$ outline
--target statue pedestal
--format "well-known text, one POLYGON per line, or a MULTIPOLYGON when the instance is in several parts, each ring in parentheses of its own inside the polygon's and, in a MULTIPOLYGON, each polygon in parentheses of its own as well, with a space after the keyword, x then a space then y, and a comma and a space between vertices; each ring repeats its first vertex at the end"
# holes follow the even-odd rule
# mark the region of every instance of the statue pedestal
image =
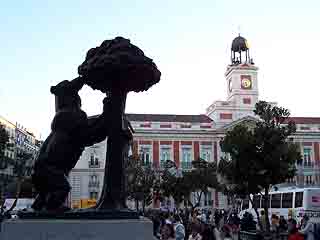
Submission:
POLYGON ((7 220, 1 223, 0 239, 3 240, 104 240, 108 239, 109 240, 150 240, 154 239, 153 232, 152 222, 144 217, 140 219, 118 220, 86 220, 82 219, 78 220, 50 219, 13 219, 7 220))

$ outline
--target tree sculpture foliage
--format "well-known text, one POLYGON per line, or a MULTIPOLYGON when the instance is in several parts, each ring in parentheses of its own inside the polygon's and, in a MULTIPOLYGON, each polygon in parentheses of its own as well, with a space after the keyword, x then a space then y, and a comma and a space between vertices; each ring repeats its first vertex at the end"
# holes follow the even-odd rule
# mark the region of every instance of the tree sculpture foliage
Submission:
MULTIPOLYGON (((269 191, 273 185, 279 184, 294 176, 296 171, 295 167, 295 163, 301 159, 300 151, 297 145, 290 140, 290 136, 294 134, 296 130, 294 122, 289 121, 290 112, 285 108, 274 106, 264 101, 261 101, 256 104, 254 112, 259 118, 252 127, 244 125, 238 125, 231 129, 220 143, 222 151, 226 154, 226 157, 222 158, 219 164, 219 172, 227 182, 228 190, 236 194, 249 197, 252 204, 252 199, 249 194, 259 194, 263 191, 263 204, 266 214, 268 211, 268 207, 269 191)), ((266 216, 267 232, 271 229, 267 213, 266 216)))

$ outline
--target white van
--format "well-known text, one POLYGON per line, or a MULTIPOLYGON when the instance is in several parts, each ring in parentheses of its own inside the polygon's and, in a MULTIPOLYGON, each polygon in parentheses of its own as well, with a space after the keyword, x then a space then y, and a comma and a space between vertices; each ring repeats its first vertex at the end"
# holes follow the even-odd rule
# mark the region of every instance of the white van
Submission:
MULTIPOLYGON (((13 210, 14 211, 18 211, 20 210, 27 209, 31 208, 32 202, 33 204, 34 199, 28 198, 19 198, 15 207, 13 210)), ((10 209, 13 204, 15 200, 14 198, 7 198, 5 201, 4 205, 6 209, 6 210, 10 209)))
MULTIPOLYGON (((271 215, 275 214, 278 216, 284 216, 287 220, 290 216, 298 221, 300 221, 303 216, 307 214, 310 218, 310 221, 315 222, 320 222, 320 188, 311 188, 288 188, 280 190, 270 192, 269 201, 269 217, 271 220, 271 215)), ((243 214, 247 211, 251 213, 256 221, 257 217, 256 214, 249 199, 243 199, 241 206, 241 212, 239 213, 239 217, 242 218, 243 214)), ((262 194, 253 196, 253 203, 257 208, 260 215, 263 205, 263 201, 262 194)))

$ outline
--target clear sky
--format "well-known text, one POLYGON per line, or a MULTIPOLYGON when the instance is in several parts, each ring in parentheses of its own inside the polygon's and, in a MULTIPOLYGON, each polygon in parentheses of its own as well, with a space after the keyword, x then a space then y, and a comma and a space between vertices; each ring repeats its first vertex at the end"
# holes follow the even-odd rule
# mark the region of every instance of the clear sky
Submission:
MULTIPOLYGON (((224 78, 224 72, 230 60, 230 50, 232 39, 237 36, 239 27, 242 35, 249 41, 252 56, 259 69, 259 82, 260 98, 269 101, 275 101, 291 110, 293 116, 320 116, 319 111, 320 78, 318 73, 320 53, 320 1, 316 0, 251 0, 232 1, 228 0, 126 0, 95 1, 73 0, 37 1, 18 0, 1 2, 0 27, 0 114, 13 122, 17 121, 45 137, 50 132, 50 123, 54 115, 54 97, 49 93, 50 86, 66 79, 72 79, 77 76, 77 66, 83 62, 87 50, 98 45, 105 39, 121 36, 128 38, 155 61, 162 73, 162 80, 146 93, 130 94, 127 101, 127 113, 154 113, 201 114, 215 100, 226 100, 227 84, 224 78)), ((89 115, 101 113, 103 94, 86 87, 81 92, 83 108, 89 115)))

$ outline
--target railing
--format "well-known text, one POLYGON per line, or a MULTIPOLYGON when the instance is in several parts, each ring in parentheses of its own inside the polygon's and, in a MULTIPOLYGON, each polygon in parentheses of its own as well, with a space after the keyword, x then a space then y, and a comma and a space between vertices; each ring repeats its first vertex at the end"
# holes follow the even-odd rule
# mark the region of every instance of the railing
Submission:
POLYGON ((181 168, 184 170, 192 169, 192 162, 181 162, 181 168))
POLYGON ((99 187, 100 186, 100 182, 92 182, 90 180, 88 186, 91 187, 99 187))
POLYGON ((150 168, 154 167, 152 163, 153 162, 143 162, 142 166, 150 168))
POLYGON ((252 232, 240 231, 239 234, 239 240, 261 240, 259 239, 268 240, 287 240, 288 238, 288 233, 284 233, 276 234, 275 233, 270 236, 264 236, 256 232, 252 232))
POLYGON ((100 168, 100 162, 96 163, 91 163, 93 162, 89 161, 88 160, 89 168, 100 168))
POLYGON ((160 169, 165 169, 166 163, 166 161, 160 160, 160 169))

